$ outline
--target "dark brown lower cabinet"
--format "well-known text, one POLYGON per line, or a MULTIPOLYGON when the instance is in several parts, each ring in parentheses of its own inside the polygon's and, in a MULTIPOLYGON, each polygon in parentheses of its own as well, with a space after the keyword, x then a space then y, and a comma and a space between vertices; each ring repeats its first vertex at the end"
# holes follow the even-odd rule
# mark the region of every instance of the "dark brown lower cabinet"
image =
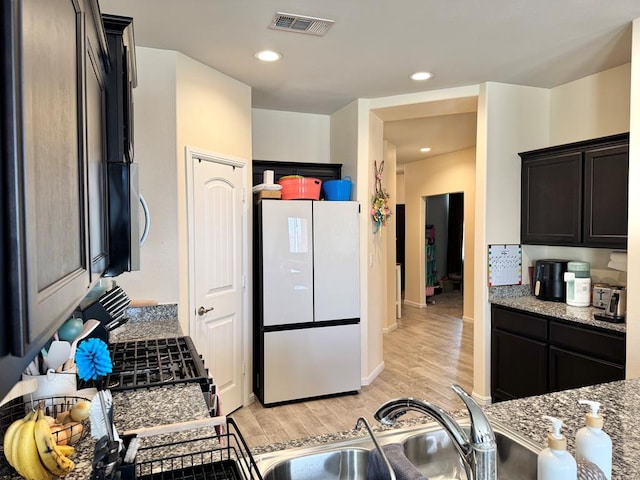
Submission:
POLYGON ((494 402, 507 400, 623 379, 625 375, 626 341, 624 332, 612 331, 500 306, 492 305, 491 366, 491 394, 494 402))
POLYGON ((549 391, 556 391, 624 379, 624 366, 616 364, 590 356, 585 355, 550 346, 549 349, 549 391))
POLYGON ((494 401, 501 401, 541 394, 548 392, 547 379, 547 344, 499 330, 494 330, 492 338, 492 396, 494 401))

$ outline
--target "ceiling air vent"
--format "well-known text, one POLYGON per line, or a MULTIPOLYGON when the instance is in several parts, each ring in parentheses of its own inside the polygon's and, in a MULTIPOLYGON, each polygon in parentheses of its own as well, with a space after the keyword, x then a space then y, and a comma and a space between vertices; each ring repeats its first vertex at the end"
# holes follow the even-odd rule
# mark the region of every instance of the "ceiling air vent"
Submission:
POLYGON ((333 20, 319 18, 287 13, 277 12, 269 26, 271 29, 302 33, 320 36, 324 35, 333 24, 333 20))

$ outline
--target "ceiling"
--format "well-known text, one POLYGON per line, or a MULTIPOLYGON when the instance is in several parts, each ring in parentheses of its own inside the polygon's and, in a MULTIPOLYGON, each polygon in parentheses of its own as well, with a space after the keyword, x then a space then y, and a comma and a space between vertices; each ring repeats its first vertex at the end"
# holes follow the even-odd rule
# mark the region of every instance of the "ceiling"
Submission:
MULTIPOLYGON (((134 17, 136 45, 178 51, 250 86, 254 108, 323 114, 331 114, 358 98, 375 98, 493 81, 549 88, 629 62, 631 55, 631 20, 640 17, 640 0, 398 0, 376 3, 365 0, 100 0, 101 12, 134 17), (276 11, 336 20, 334 24, 323 37, 268 29, 276 11), (279 51, 284 57, 276 63, 262 63, 254 58, 256 51, 269 48, 279 51), (418 70, 433 72, 434 77, 426 82, 414 82, 407 77, 418 70)), ((398 164, 475 145, 474 114, 464 109, 438 115, 430 114, 385 120, 385 137, 398 146, 398 164), (427 145, 433 148, 428 155, 416 153, 414 147, 427 145)))

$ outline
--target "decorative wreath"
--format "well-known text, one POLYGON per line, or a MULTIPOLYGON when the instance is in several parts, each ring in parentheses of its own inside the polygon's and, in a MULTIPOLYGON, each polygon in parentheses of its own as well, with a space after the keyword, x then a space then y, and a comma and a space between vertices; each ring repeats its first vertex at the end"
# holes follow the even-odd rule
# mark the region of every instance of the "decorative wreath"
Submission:
POLYGON ((370 214, 374 223, 374 233, 378 232, 381 226, 386 226, 388 218, 392 214, 388 204, 390 196, 382 185, 382 178, 384 166, 384 161, 381 162, 379 168, 376 161, 374 161, 375 177, 375 192, 372 198, 372 205, 370 210, 370 214))

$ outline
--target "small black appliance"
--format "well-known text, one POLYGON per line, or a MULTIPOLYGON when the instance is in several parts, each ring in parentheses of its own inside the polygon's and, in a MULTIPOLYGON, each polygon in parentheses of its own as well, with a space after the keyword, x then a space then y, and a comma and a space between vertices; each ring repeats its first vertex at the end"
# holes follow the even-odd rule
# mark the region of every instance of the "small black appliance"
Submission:
POLYGON ((534 294, 536 298, 549 301, 564 302, 566 299, 566 291, 564 279, 564 274, 567 270, 568 260, 548 259, 544 260, 537 260, 535 264, 534 279, 534 294))

